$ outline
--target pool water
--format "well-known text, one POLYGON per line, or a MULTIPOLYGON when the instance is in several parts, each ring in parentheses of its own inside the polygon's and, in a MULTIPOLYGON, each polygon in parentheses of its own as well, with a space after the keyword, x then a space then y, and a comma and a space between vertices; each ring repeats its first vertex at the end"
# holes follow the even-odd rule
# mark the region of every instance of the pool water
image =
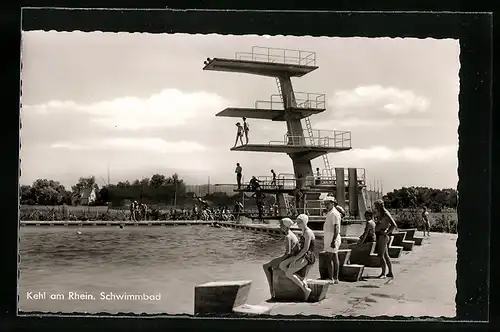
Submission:
MULTIPOLYGON (((21 228, 19 245, 20 261, 19 290, 19 311, 66 312, 147 313, 192 314, 194 305, 194 286, 208 282, 224 280, 253 280, 248 303, 257 304, 269 298, 268 286, 261 265, 283 253, 283 242, 280 236, 237 229, 218 228, 202 225, 189 226, 101 227, 62 227, 26 226, 21 228), (107 300, 100 297, 102 292, 106 294, 143 294, 161 296, 156 300, 107 300), (85 299, 69 299, 69 293, 93 295, 94 299, 89 296, 85 299), (45 293, 45 299, 35 299, 34 294, 45 293)), ((318 277, 317 261, 310 273, 311 278, 318 277)), ((322 241, 318 241, 317 250, 322 250, 322 241)))

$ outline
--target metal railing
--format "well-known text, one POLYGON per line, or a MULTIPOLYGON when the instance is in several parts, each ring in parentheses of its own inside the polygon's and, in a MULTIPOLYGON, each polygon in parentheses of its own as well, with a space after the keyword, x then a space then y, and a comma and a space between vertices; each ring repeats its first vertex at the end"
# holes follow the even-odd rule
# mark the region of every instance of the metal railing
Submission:
MULTIPOLYGON (((295 96, 296 108, 307 109, 326 109, 326 98, 325 94, 316 93, 300 92, 294 92, 295 96)), ((255 108, 259 109, 284 110, 284 105, 282 99, 282 95, 278 94, 273 94, 270 96, 270 100, 257 100, 255 103, 255 108)), ((289 105, 291 104, 290 99, 287 104, 289 105)))
POLYGON ((319 176, 315 175, 316 176, 306 176, 305 185, 310 187, 311 186, 336 186, 336 179, 335 175, 333 176, 323 175, 319 176))
MULTIPOLYGON (((322 185, 327 186, 336 186, 336 176, 335 167, 330 170, 332 175, 328 175, 331 173, 327 169, 323 169, 320 176, 316 175, 306 177, 306 184, 309 186, 313 185, 320 186, 322 185)), ((366 185, 366 172, 365 168, 356 168, 357 178, 358 185, 366 185)), ((344 182, 346 187, 348 184, 348 179, 349 175, 348 172, 348 168, 344 168, 344 182)))
MULTIPOLYGON (((296 180, 293 174, 283 173, 279 173, 276 178, 275 184, 272 176, 258 176, 257 179, 259 182, 259 186, 263 189, 275 189, 288 190, 292 190, 296 188, 296 180), (290 174, 292 177, 291 179, 290 174)), ((249 187, 250 183, 248 182, 242 182, 244 188, 249 187)))
POLYGON ((251 52, 237 52, 234 57, 238 60, 254 61, 276 63, 289 64, 307 66, 315 66, 316 62, 316 53, 311 51, 298 50, 288 49, 253 46, 251 52))
POLYGON ((339 147, 344 148, 351 147, 350 142, 350 132, 339 131, 341 132, 334 132, 334 137, 326 136, 315 136, 311 137, 303 135, 293 135, 285 134, 283 140, 284 141, 270 141, 268 145, 281 145, 304 146, 331 147, 332 148, 339 147))

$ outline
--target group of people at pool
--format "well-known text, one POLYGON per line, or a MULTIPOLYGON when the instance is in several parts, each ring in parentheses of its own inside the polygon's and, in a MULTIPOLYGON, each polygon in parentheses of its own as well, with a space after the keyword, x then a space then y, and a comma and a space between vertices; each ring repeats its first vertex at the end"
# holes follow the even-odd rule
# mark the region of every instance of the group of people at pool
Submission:
MULTIPOLYGON (((280 228, 285 235, 285 251, 283 255, 270 261, 263 266, 269 285, 271 296, 274 297, 273 280, 273 269, 281 269, 289 279, 302 289, 306 301, 312 291, 305 280, 309 270, 315 262, 315 243, 316 239, 314 233, 308 226, 308 215, 300 214, 294 222, 289 218, 280 219, 280 228), (298 238, 291 228, 295 223, 301 232, 298 238), (306 269, 304 273, 298 274, 302 269, 306 269)), ((393 278, 394 276, 388 250, 390 236, 397 226, 389 211, 386 209, 382 200, 377 200, 374 204, 375 212, 366 211, 365 215, 366 223, 365 230, 358 242, 353 246, 358 246, 368 242, 376 242, 377 253, 380 259, 382 271, 378 278, 393 278)), ((341 243, 340 227, 343 210, 338 205, 335 197, 327 196, 323 201, 327 212, 323 230, 323 239, 324 251, 331 257, 328 261, 332 264, 331 269, 333 276, 333 283, 338 285, 340 267, 338 253, 341 243)))

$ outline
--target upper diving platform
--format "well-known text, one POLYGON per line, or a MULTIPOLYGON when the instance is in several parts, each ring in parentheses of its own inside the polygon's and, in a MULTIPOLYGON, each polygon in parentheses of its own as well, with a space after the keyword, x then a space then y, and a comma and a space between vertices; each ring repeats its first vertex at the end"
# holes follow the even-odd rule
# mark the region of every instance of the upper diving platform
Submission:
POLYGON ((327 131, 332 133, 327 136, 320 135, 322 131, 317 130, 318 135, 314 135, 314 131, 311 136, 285 134, 283 140, 279 141, 271 141, 267 144, 246 144, 231 148, 231 151, 276 152, 277 153, 296 154, 302 154, 302 157, 308 160, 311 160, 324 154, 336 152, 346 151, 351 149, 351 133, 347 131, 327 131))
POLYGON ((325 94, 301 92, 294 92, 294 103, 286 103, 289 105, 294 104, 294 107, 288 107, 285 112, 284 104, 281 95, 277 94, 273 94, 269 100, 259 100, 255 102, 255 108, 227 108, 216 114, 216 116, 225 117, 243 117, 257 119, 262 119, 276 121, 286 121, 285 113, 287 112, 289 118, 300 120, 311 115, 318 114, 326 110, 325 103, 325 94))
POLYGON ((203 70, 231 72, 243 73, 275 77, 285 76, 292 77, 300 77, 317 69, 316 62, 316 53, 309 51, 253 46, 251 52, 236 52, 234 59, 224 58, 207 58, 203 70))

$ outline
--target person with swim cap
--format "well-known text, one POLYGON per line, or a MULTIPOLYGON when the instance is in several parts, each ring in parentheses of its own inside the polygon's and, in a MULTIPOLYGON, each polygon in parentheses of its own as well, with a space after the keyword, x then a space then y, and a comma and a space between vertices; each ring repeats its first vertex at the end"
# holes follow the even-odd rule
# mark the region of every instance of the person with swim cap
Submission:
POLYGON ((324 251, 332 258, 328 260, 328 275, 331 275, 335 284, 339 284, 339 276, 340 264, 338 256, 338 251, 340 247, 341 243, 340 229, 341 219, 342 218, 340 212, 334 207, 337 202, 335 198, 336 197, 328 196, 323 200, 327 211, 325 222, 323 226, 324 236, 324 251))
POLYGON ((280 268, 284 271, 286 276, 293 282, 303 290, 304 294, 304 299, 306 302, 312 290, 307 284, 305 278, 316 259, 314 251, 315 247, 315 236, 313 231, 307 226, 308 222, 308 216, 305 214, 300 214, 296 220, 297 226, 301 229, 302 233, 299 240, 300 250, 296 255, 285 260, 280 263, 280 268), (303 280, 296 273, 304 268, 307 269, 303 280))
POLYGON ((299 241, 297 237, 290 229, 294 222, 289 218, 282 218, 279 223, 280 229, 285 235, 285 252, 282 256, 278 257, 263 265, 263 268, 267 278, 270 290, 271 296, 274 297, 274 293, 272 277, 273 269, 277 269, 280 263, 290 257, 294 256, 298 253, 299 249, 299 241))

